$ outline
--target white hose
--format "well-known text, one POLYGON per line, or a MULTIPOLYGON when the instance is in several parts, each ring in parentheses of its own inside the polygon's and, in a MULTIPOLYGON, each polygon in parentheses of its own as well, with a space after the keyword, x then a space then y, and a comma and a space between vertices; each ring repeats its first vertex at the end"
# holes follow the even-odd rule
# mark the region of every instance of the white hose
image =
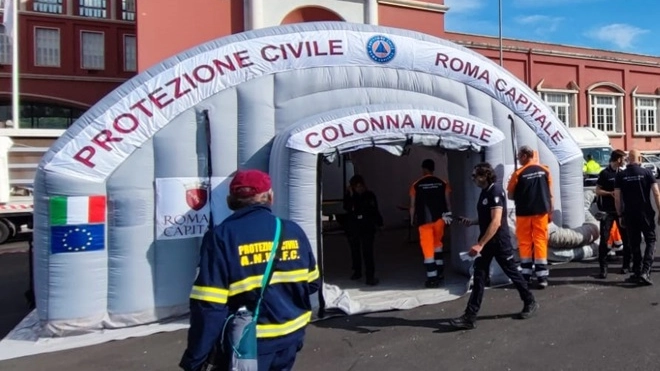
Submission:
MULTIPOLYGON (((585 222, 582 226, 572 229, 560 227, 553 223, 549 224, 548 253, 548 260, 552 262, 561 262, 578 261, 592 259, 597 256, 598 252, 599 234, 599 223, 591 212, 591 206, 595 193, 590 190, 585 190, 584 206, 585 214, 585 222)), ((509 220, 513 219, 510 223, 512 230, 515 225, 515 217, 514 213, 509 213, 509 220)), ((512 235, 515 236, 515 231, 512 231, 512 235)))

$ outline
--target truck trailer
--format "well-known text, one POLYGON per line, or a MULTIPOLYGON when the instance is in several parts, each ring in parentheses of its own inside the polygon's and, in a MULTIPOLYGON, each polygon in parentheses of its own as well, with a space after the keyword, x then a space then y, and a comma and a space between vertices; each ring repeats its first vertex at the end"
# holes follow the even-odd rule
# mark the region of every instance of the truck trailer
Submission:
POLYGON ((34 175, 41 157, 57 138, 26 134, 18 136, 0 136, 0 244, 4 243, 23 231, 28 231, 32 230, 33 206, 33 195, 32 190, 34 175))

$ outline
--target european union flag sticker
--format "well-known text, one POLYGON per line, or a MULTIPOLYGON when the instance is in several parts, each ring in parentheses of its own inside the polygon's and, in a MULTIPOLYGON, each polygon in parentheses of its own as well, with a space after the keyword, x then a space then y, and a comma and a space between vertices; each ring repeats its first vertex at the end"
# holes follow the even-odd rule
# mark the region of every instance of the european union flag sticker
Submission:
POLYGON ((105 245, 105 240, 104 236, 105 228, 105 224, 84 224, 78 225, 55 226, 51 227, 51 250, 53 254, 62 253, 82 252, 103 250, 105 245))

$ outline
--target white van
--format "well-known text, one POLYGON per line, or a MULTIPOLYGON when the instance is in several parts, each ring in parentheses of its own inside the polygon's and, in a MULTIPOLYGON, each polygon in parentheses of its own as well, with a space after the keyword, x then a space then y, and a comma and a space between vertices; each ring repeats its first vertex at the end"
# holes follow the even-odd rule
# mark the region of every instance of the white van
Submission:
POLYGON ((589 127, 577 127, 568 129, 569 133, 573 136, 583 153, 584 161, 590 154, 603 168, 608 166, 612 148, 609 137, 605 132, 589 127))
MULTIPOLYGON (((575 127, 567 129, 575 140, 583 153, 583 160, 585 164, 588 156, 591 155, 596 162, 603 168, 608 167, 610 156, 613 150, 610 141, 609 137, 605 132, 589 127, 575 127)), ((584 186, 595 186, 597 177, 591 176, 584 174, 584 186)))
MULTIPOLYGON (((609 165, 609 159, 613 150, 610 141, 609 136, 604 132, 591 127, 576 127, 567 129, 583 152, 583 157, 586 164, 587 155, 591 155, 600 165, 603 168, 609 165)), ((648 169, 652 172, 654 177, 658 178, 660 170, 654 162, 648 161, 645 156, 641 166, 648 169)), ((595 179, 585 178, 585 185, 595 185, 595 179)))

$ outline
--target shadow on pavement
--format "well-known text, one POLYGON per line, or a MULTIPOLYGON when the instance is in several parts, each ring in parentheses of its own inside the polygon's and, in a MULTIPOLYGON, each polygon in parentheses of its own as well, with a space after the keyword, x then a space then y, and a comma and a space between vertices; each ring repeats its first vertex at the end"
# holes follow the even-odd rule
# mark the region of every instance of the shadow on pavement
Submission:
POLYGON ((592 277, 593 278, 582 280, 554 280, 550 281, 549 289, 553 286, 576 285, 591 285, 609 287, 619 287, 628 289, 644 287, 636 284, 624 282, 622 277, 620 281, 614 281, 599 279, 592 277))
POLYGON ((361 334, 369 334, 379 332, 380 328, 401 327, 420 327, 433 329, 437 332, 452 332, 458 330, 448 324, 450 318, 438 319, 412 320, 401 318, 391 317, 351 316, 349 317, 342 317, 316 322, 311 326, 330 329, 340 329, 355 332, 361 334))
MULTIPOLYGON (((455 317, 432 319, 414 320, 392 317, 353 316, 355 317, 343 317, 317 322, 312 325, 319 328, 332 329, 339 329, 354 332, 360 334, 371 334, 379 332, 381 328, 400 327, 417 327, 433 329, 433 333, 445 333, 465 330, 450 326, 449 321, 455 317)), ((519 320, 518 316, 519 312, 480 316, 476 317, 478 322, 492 320, 510 319, 519 320)))

